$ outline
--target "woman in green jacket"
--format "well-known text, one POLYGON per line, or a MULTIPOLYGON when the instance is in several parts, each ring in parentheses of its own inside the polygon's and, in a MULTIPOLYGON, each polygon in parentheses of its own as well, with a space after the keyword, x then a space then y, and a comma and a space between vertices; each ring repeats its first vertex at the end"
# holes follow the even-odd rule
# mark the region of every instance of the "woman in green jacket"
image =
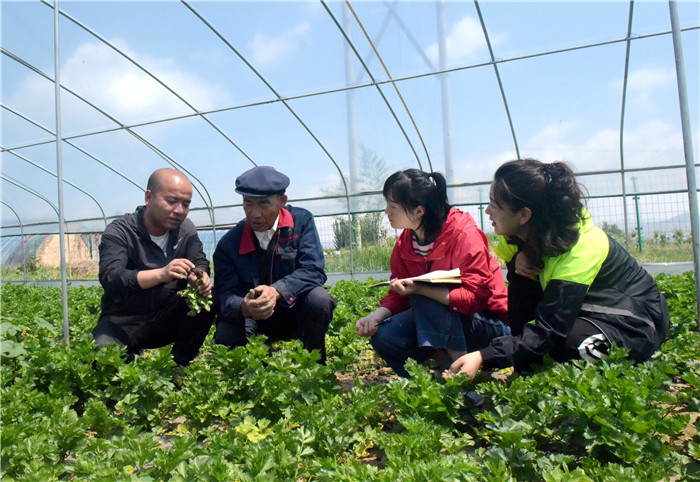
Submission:
POLYGON ((490 192, 490 203, 486 210, 496 233, 500 236, 496 253, 506 261, 508 269, 509 319, 512 335, 495 338, 488 347, 467 354, 456 360, 444 375, 460 372, 473 377, 480 368, 524 367, 548 354, 557 361, 580 359, 594 361, 606 356, 612 343, 628 349, 630 358, 640 362, 646 360, 659 348, 669 330, 669 314, 666 302, 652 278, 619 244, 595 225, 585 207, 582 192, 570 167, 563 162, 545 163, 532 159, 507 162, 496 171, 490 192))

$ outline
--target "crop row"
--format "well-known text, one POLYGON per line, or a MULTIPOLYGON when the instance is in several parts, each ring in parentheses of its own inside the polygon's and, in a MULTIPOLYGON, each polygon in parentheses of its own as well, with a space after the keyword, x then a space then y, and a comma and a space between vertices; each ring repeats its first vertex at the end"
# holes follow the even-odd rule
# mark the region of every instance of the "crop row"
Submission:
POLYGON ((653 480, 700 477, 700 438, 697 434, 700 378, 700 358, 693 276, 687 274, 657 278, 671 308, 673 327, 658 356, 648 362, 634 365, 617 349, 609 359, 595 365, 583 363, 552 364, 548 361, 533 373, 498 380, 483 372, 474 383, 460 377, 444 381, 433 367, 409 363, 410 380, 396 378, 373 354, 366 340, 355 335, 353 321, 375 308, 382 293, 361 282, 340 282, 330 289, 339 302, 327 340, 328 365, 317 364, 318 354, 306 352, 297 342, 277 343, 271 355, 262 337, 232 351, 213 344, 210 335, 196 361, 184 369, 173 364, 168 348, 147 351, 127 365, 118 346, 96 351, 90 333, 99 313, 101 288, 69 288, 71 346, 62 343, 60 293, 59 289, 8 285, 2 287, 2 386, 0 459, 3 480, 381 480, 653 480), (477 409, 464 393, 474 388, 488 401, 477 409))

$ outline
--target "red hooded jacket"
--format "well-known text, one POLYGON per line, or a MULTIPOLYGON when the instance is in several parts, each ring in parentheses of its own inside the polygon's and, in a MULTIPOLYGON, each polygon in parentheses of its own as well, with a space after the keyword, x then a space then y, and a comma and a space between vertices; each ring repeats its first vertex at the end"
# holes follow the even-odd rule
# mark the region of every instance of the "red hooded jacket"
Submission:
MULTIPOLYGON (((448 270, 460 267, 462 284, 458 286, 450 285, 449 308, 464 314, 487 313, 503 321, 507 321, 507 292, 501 268, 491 253, 486 236, 478 227, 469 213, 452 208, 448 214, 447 219, 434 243, 432 252, 425 257, 415 253, 412 244, 412 231, 406 228, 398 238, 392 252, 390 264, 392 279, 413 277, 437 270, 448 270)), ((390 290, 380 304, 394 314, 404 311, 410 307, 408 298, 390 290)))

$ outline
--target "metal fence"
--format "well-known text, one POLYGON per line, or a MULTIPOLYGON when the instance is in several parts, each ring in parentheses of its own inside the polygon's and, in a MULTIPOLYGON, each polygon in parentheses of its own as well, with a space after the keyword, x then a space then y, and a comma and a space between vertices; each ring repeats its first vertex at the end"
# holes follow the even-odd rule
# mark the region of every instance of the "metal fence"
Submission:
MULTIPOLYGON (((588 209, 597 225, 618 236, 630 251, 642 251, 646 243, 674 243, 691 240, 691 219, 688 190, 683 188, 685 174, 681 165, 671 167, 646 169, 626 173, 622 176, 619 171, 584 173, 578 175, 579 182, 588 190, 588 209), (631 186, 624 197, 621 192, 622 178, 631 186)), ((354 253, 362 249, 362 237, 353 232, 350 239, 339 239, 338 224, 346 223, 354 217, 383 212, 383 199, 380 192, 364 192, 349 198, 333 197, 290 200, 290 204, 306 208, 314 213, 316 224, 323 247, 329 252, 334 252, 341 244, 354 253)), ((57 233, 56 223, 5 226, 0 237, 0 253, 3 265, 21 269, 31 262, 49 264, 44 260, 35 260, 39 249, 46 237, 57 233)), ((449 199, 454 206, 470 213, 480 228, 488 234, 494 232, 485 211, 488 201, 489 182, 449 186, 449 199)), ((79 236, 84 245, 77 260, 77 251, 67 249, 66 258, 69 279, 78 279, 80 272, 74 273, 77 261, 98 260, 97 246, 100 232, 83 232, 69 229, 65 233, 79 236)), ((211 226, 197 221, 208 220, 194 211, 191 216, 197 224, 207 257, 211 259, 217 242, 233 224, 218 226, 215 233, 211 226)), ((232 219, 244 218, 242 205, 216 207, 232 219)), ((381 215, 383 240, 399 234, 388 225, 385 217, 381 215)), ((354 276, 363 270, 354 266, 351 254, 349 275, 354 276)), ((84 220, 68 220, 67 225, 76 227, 84 220)))

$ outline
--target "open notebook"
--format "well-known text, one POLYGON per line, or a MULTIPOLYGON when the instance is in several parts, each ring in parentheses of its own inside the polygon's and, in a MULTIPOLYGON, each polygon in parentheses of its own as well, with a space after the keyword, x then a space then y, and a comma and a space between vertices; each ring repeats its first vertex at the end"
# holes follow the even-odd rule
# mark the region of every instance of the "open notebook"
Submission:
MULTIPOLYGON (((459 267, 451 270, 436 270, 416 277, 406 278, 410 280, 438 284, 461 284, 460 273, 459 267)), ((371 287, 388 286, 391 282, 385 281, 369 286, 371 287)))

